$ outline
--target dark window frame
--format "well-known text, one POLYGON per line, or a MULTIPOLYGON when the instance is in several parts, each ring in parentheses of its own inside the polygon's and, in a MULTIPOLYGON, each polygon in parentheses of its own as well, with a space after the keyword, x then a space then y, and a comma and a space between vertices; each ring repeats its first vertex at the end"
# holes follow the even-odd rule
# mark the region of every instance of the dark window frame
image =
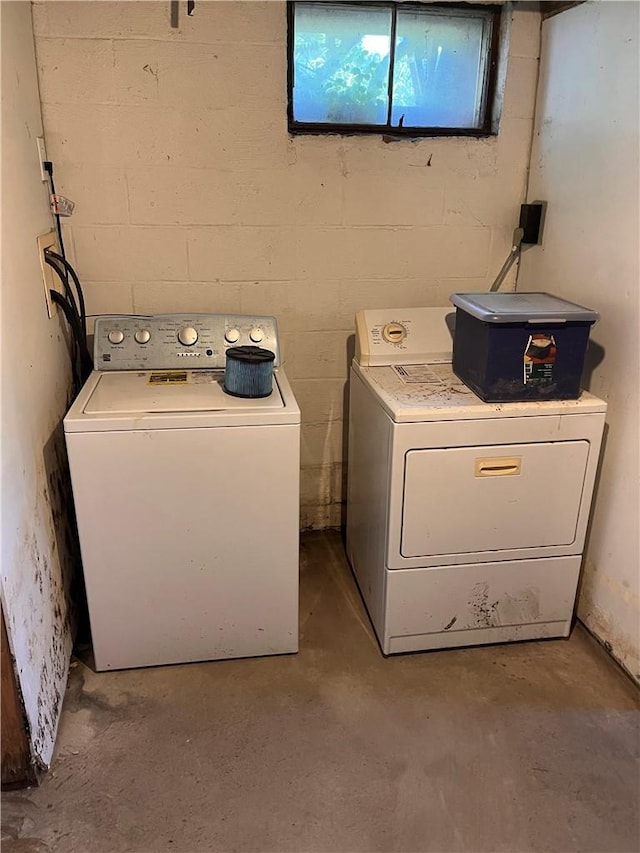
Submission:
MULTIPOLYGON (((494 106, 498 73, 499 39, 503 6, 494 4, 461 3, 399 2, 395 0, 351 0, 339 4, 353 7, 388 8, 392 10, 389 87, 393 86, 393 62, 395 55, 395 39, 397 10, 424 11, 430 8, 446 14, 447 10, 481 11, 490 14, 493 19, 486 74, 483 82, 482 115, 481 126, 476 128, 444 127, 401 127, 390 124, 392 105, 391 94, 389 98, 386 124, 355 124, 300 122, 293 118, 295 6, 299 3, 306 4, 316 2, 318 6, 323 5, 323 0, 287 0, 287 113, 289 133, 295 135, 372 135, 403 138, 456 136, 467 137, 484 137, 497 135, 494 106)), ((332 5, 331 0, 326 0, 326 5, 332 5)))

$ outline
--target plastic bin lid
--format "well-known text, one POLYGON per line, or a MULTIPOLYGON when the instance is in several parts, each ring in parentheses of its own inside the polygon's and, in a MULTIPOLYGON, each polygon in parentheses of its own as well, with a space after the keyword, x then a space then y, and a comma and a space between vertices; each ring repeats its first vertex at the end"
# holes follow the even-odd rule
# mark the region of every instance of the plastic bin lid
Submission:
POLYGON ((522 322, 533 323, 596 322, 600 315, 595 311, 544 292, 500 293, 485 293, 453 293, 449 298, 452 303, 478 319, 490 323, 507 323, 522 322))

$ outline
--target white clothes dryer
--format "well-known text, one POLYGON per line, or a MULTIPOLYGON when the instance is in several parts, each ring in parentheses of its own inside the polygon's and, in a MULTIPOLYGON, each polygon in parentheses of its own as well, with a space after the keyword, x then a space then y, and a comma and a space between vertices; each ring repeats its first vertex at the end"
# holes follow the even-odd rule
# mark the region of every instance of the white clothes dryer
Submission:
POLYGON ((569 635, 605 419, 606 404, 585 391, 578 400, 485 404, 454 375, 451 368, 453 311, 424 308, 362 311, 356 316, 356 353, 350 376, 347 524, 347 554, 384 654, 569 635))
POLYGON ((275 318, 229 315, 99 317, 95 325, 94 362, 96 366, 64 420, 96 668, 100 670, 294 652, 298 650, 298 584, 300 411, 282 367, 275 368, 271 395, 257 399, 228 395, 223 389, 225 353, 230 346, 258 343, 274 352, 276 366, 281 362, 275 318))

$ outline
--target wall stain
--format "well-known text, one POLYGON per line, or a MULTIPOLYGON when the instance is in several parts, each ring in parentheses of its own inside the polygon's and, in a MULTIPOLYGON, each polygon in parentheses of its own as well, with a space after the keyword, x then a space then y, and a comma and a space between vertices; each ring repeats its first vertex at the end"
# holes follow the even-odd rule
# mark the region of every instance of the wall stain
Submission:
POLYGON ((640 657, 638 653, 637 637, 630 637, 617 627, 612 616, 597 606, 590 594, 591 590, 583 590, 582 598, 579 605, 578 616, 588 630, 625 671, 636 684, 640 684, 640 657))
POLYGON ((60 421, 53 430, 32 472, 25 472, 25 481, 36 483, 31 510, 24 514, 29 523, 14 557, 16 564, 22 567, 13 588, 4 589, 9 601, 22 602, 22 606, 10 607, 6 615, 9 630, 23 651, 16 661, 16 670, 22 691, 33 697, 26 710, 33 762, 36 767, 47 769, 42 757, 50 755, 61 710, 73 637, 78 624, 83 591, 78 542, 62 423, 60 421))

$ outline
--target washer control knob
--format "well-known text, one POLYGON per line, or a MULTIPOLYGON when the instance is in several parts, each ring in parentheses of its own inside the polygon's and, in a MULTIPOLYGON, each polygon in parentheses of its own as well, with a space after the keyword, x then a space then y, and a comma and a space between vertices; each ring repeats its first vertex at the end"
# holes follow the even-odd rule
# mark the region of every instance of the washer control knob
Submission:
POLYGON ((108 334, 108 339, 110 343, 115 344, 119 344, 123 342, 124 338, 124 333, 120 330, 111 330, 108 334))
POLYGON ((198 333, 196 329, 190 326, 185 326, 180 329, 177 336, 180 343, 186 346, 192 346, 198 341, 198 333))
POLYGON ((136 341, 140 344, 145 344, 149 342, 151 336, 149 331, 145 329, 140 329, 135 332, 134 337, 136 341))
POLYGON ((249 337, 255 343, 261 342, 264 338, 264 331, 260 328, 256 327, 251 330, 249 337))
POLYGON ((382 331, 382 336, 387 342, 396 344, 402 342, 406 336, 407 333, 405 327, 399 323, 392 322, 385 325, 382 331))
POLYGON ((235 344, 240 338, 240 331, 236 328, 226 329, 225 336, 225 340, 230 343, 235 344))

